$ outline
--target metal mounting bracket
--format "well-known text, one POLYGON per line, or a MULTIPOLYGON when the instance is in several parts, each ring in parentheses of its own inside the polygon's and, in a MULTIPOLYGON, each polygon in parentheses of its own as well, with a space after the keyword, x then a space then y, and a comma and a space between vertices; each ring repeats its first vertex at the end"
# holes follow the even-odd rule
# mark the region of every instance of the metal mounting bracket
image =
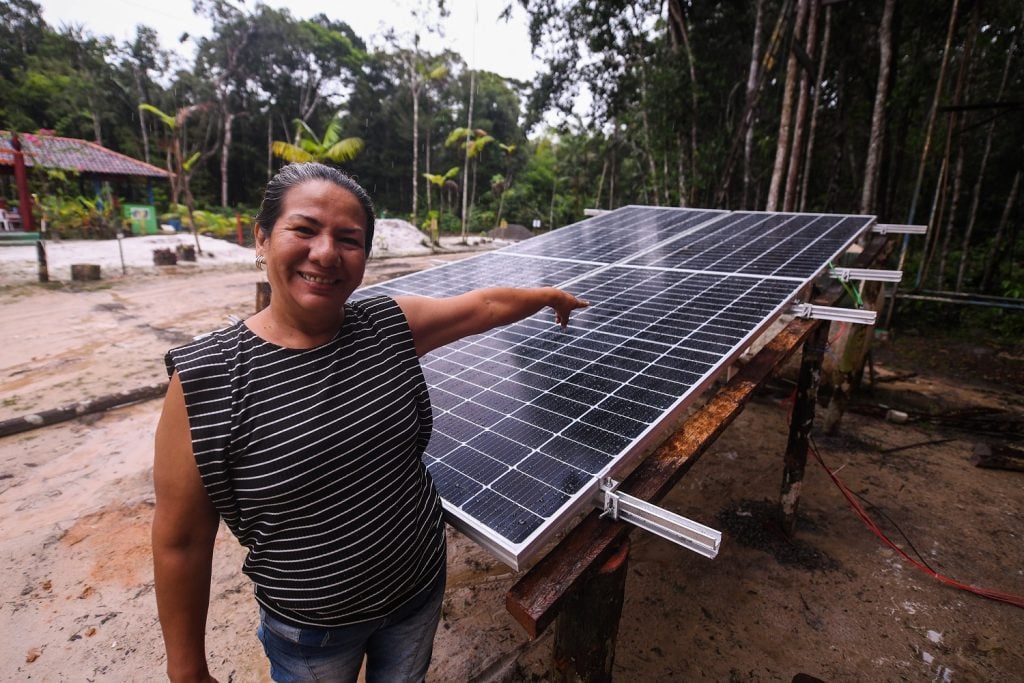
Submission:
POLYGON ((804 303, 794 303, 789 312, 796 317, 871 325, 876 322, 876 311, 867 310, 820 306, 804 303))
POLYGON ((894 270, 861 269, 853 268, 835 268, 830 271, 830 276, 845 282, 851 280, 886 282, 900 282, 902 277, 902 271, 894 270))
POLYGON ((890 234, 926 234, 928 227, 927 225, 884 224, 880 223, 876 223, 872 228, 872 232, 883 235, 890 234))
POLYGON ((717 556, 721 541, 721 532, 624 493, 617 491, 619 482, 605 476, 601 481, 599 490, 595 500, 596 505, 603 510, 601 517, 627 522, 711 559, 717 556))

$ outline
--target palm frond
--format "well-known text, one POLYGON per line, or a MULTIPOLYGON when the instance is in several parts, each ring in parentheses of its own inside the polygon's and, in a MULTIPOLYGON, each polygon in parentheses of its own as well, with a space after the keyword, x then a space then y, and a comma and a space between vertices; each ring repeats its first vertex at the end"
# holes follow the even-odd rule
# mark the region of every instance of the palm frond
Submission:
POLYGON ((281 158, 290 163, 313 161, 313 157, 306 151, 290 143, 281 141, 276 141, 272 143, 271 151, 275 156, 281 158))
POLYGON ((350 137, 339 141, 333 145, 324 152, 323 157, 331 161, 338 163, 349 161, 353 159, 361 153, 364 148, 364 142, 361 138, 355 137, 350 137))
POLYGON ((141 103, 138 108, 143 111, 153 114, 159 118, 168 128, 173 130, 176 126, 176 121, 174 117, 167 114, 155 106, 145 103, 141 103))

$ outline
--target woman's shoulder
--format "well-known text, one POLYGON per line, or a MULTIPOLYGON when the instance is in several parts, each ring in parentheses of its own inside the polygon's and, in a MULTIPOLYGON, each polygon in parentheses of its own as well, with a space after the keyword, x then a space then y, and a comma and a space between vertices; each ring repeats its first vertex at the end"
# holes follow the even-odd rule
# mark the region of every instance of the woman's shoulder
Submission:
POLYGON ((222 362, 227 349, 237 346, 240 336, 245 328, 244 323, 239 322, 230 326, 194 337, 190 342, 170 349, 165 355, 165 361, 169 374, 176 370, 180 372, 187 368, 200 367, 215 363, 222 362))

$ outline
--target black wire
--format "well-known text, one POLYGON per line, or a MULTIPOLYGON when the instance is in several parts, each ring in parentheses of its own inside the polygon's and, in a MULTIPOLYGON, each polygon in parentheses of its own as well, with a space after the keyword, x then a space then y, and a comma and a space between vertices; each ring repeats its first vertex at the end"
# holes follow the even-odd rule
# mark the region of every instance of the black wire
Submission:
MULTIPOLYGON (((938 574, 928 563, 922 554, 894 520, 886 514, 884 510, 865 497, 857 493, 851 489, 846 489, 892 525, 924 566, 934 573, 938 574)), ((822 464, 831 472, 832 471, 824 462, 820 450, 814 440, 812 435, 808 434, 808 438, 811 445, 822 464)))

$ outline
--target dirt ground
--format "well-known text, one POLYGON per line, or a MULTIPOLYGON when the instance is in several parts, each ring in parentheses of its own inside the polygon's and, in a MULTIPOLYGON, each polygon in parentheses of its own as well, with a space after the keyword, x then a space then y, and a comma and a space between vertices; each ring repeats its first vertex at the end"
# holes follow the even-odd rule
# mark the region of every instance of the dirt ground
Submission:
MULTIPOLYGON (((950 587, 915 569, 863 527, 819 465, 808 464, 797 541, 786 542, 774 518, 787 426, 792 367, 761 392, 662 505, 724 531, 719 557, 711 561, 635 531, 614 667, 616 681, 789 681, 800 672, 827 681, 1024 681, 1024 610, 950 587)), ((160 681, 164 665, 154 600, 148 536, 151 513, 151 437, 160 401, 150 401, 0 439, 0 624, 0 681, 160 681)), ((815 437, 824 461, 866 504, 895 543, 952 580, 1024 595, 1024 472, 976 468, 969 459, 975 443, 1020 443, 1024 427, 1024 348, 897 336, 875 348, 876 386, 859 394, 837 437, 815 437), (910 415, 902 425, 883 419, 889 407, 910 415)), ((0 287, 0 420, 163 380, 163 351, 252 310, 258 273, 228 264, 216 270, 175 269, 159 275, 139 274, 82 287, 21 285, 0 287)), ((504 609, 504 595, 518 575, 453 531, 444 615, 429 681, 550 681, 552 633, 531 642, 504 609)), ((208 638, 213 673, 222 681, 266 681, 268 671, 254 632, 256 614, 236 541, 222 529, 215 561, 208 638)), ((370 269, 370 280, 427 266, 437 257, 382 260, 370 269)))

